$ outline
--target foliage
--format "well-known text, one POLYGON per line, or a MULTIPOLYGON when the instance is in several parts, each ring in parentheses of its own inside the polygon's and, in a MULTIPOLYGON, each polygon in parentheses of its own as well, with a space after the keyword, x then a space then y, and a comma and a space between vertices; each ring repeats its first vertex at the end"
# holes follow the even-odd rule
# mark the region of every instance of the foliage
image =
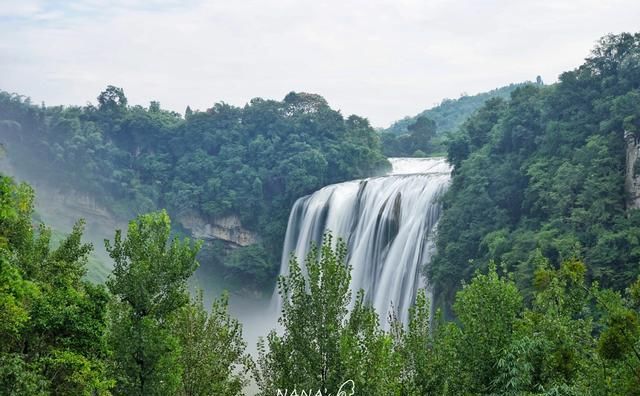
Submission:
POLYGON ((522 308, 522 298, 514 283, 498 276, 495 265, 490 265, 488 275, 477 274, 469 285, 464 285, 463 289, 457 293, 454 309, 461 324, 460 344, 465 345, 460 349, 459 355, 464 363, 464 370, 468 373, 469 383, 465 389, 475 393, 488 393, 494 390, 488 386, 497 375, 495 363, 501 355, 504 347, 509 341, 512 334, 514 324, 522 308))
POLYGON ((132 394, 239 395, 245 382, 245 375, 235 370, 242 367, 247 371, 251 363, 245 352, 240 323, 228 316, 226 296, 215 301, 209 314, 203 309, 201 294, 190 303, 185 283, 197 265, 195 258, 198 248, 187 241, 170 240, 170 218, 164 211, 141 216, 130 223, 126 239, 117 231, 113 244, 107 242, 108 251, 115 262, 114 272, 107 283, 110 295, 103 285, 95 285, 83 280, 92 246, 82 243, 83 221, 78 222, 71 233, 57 243, 52 243, 50 230, 43 225, 32 227, 33 193, 28 185, 17 185, 9 178, 0 176, 0 340, 0 395, 89 395, 132 394))
POLYGON ((630 287, 626 296, 586 281, 587 268, 583 261, 574 257, 565 260, 556 269, 549 260, 537 256, 530 302, 525 301, 525 294, 514 282, 514 273, 499 273, 497 265, 490 263, 487 273, 479 272, 456 293, 454 307, 458 319, 447 322, 438 311, 433 317, 424 291, 419 292, 414 305, 410 308, 409 323, 403 325, 392 318, 390 330, 382 330, 376 312, 364 302, 364 294, 361 290, 348 311, 350 268, 344 264, 344 245, 339 242, 333 250, 328 237, 320 250, 314 249, 305 262, 306 273, 292 257, 290 274, 280 279, 280 292, 284 299, 279 332, 272 331, 260 347, 260 357, 255 373, 262 394, 266 395, 304 390, 313 394, 319 389, 334 390, 342 382, 352 380, 356 394, 379 395, 559 395, 637 395, 640 383, 640 313, 640 278, 630 287))
POLYGON ((438 227, 437 252, 429 271, 437 290, 436 300, 449 313, 454 294, 461 280, 469 279, 477 268, 485 268, 492 259, 501 262, 516 273, 515 279, 520 288, 527 291, 525 298, 529 301, 538 252, 556 265, 577 254, 590 263, 589 276, 600 280, 604 286, 620 290, 639 274, 640 244, 639 211, 627 209, 624 185, 625 154, 624 125, 640 113, 637 98, 640 91, 639 55, 640 51, 640 34, 626 34, 605 36, 584 64, 577 69, 561 75, 560 82, 551 86, 525 85, 512 92, 510 100, 492 99, 466 121, 448 141, 448 159, 454 167, 454 177, 450 188, 443 200, 444 212, 438 227))
POLYGON ((22 395, 59 394, 79 395, 94 394, 107 394, 114 383, 108 378, 105 367, 107 352, 103 340, 106 323, 107 294, 103 287, 92 285, 82 280, 91 246, 80 243, 84 223, 79 222, 68 237, 54 249, 49 244, 50 230, 43 226, 34 229, 31 223, 33 208, 33 193, 29 186, 16 184, 6 176, 0 176, 0 340, 0 393, 22 395))
POLYGON ((391 157, 406 157, 410 156, 417 157, 426 156, 426 153, 430 153, 442 149, 441 144, 432 142, 436 136, 436 123, 432 120, 424 116, 419 116, 416 121, 407 127, 408 133, 399 136, 386 132, 381 135, 384 154, 391 157))
MULTIPOLYGON (((464 122, 491 101, 509 98, 510 94, 519 87, 530 83, 512 84, 486 92, 471 96, 464 94, 458 99, 445 99, 435 107, 424 111, 413 117, 407 117, 394 123, 389 128, 379 131, 384 154, 389 157, 423 157, 443 152, 454 143, 449 142, 450 134, 460 128, 464 122)), ((540 79, 537 85, 543 85, 540 79)))
POLYGON ((306 258, 303 270, 294 256, 290 259, 290 274, 279 279, 278 285, 283 304, 279 323, 282 327, 282 335, 273 330, 259 345, 259 360, 254 374, 263 396, 276 394, 277 390, 302 391, 317 390, 337 392, 343 384, 360 392, 364 389, 368 395, 387 395, 398 387, 399 366, 394 356, 392 339, 380 330, 376 313, 364 304, 363 293, 359 293, 350 316, 346 315, 351 294, 349 290, 350 268, 345 264, 346 250, 344 242, 337 240, 334 249, 331 234, 326 234, 321 248, 314 247, 306 258))
POLYGON ((205 111, 189 111, 185 119, 177 113, 161 109, 159 103, 153 101, 148 108, 128 105, 123 89, 110 86, 98 96, 98 104, 81 107, 53 107, 35 106, 26 98, 0 91, 0 121, 0 136, 7 147, 8 156, 21 176, 29 180, 46 181, 60 188, 91 193, 116 213, 127 219, 138 214, 166 207, 179 222, 182 215, 194 213, 206 220, 232 215, 239 216, 244 227, 257 232, 263 241, 261 257, 255 257, 256 250, 252 251, 257 267, 237 265, 236 257, 221 261, 228 272, 258 283, 273 282, 290 207, 296 199, 329 184, 373 175, 383 171, 389 166, 380 149, 379 137, 366 119, 353 115, 345 118, 318 95, 291 92, 283 101, 255 99, 242 108, 219 103, 205 111))
POLYGON ((172 332, 177 339, 181 347, 178 363, 183 369, 182 380, 177 395, 191 396, 204 395, 231 396, 241 395, 246 382, 245 373, 253 366, 250 357, 245 354, 246 343, 242 340, 242 326, 237 320, 230 317, 228 311, 228 298, 226 294, 213 302, 210 314, 204 308, 201 291, 193 301, 178 312, 172 322, 172 332))
POLYGON ((425 117, 434 121, 437 126, 439 134, 445 134, 456 131, 463 123, 467 119, 477 110, 481 108, 490 99, 497 98, 508 99, 511 93, 517 88, 524 84, 510 84, 510 85, 494 89, 490 91, 472 95, 463 94, 457 99, 444 99, 437 105, 429 109, 425 110, 413 117, 406 117, 403 119, 395 122, 388 128, 382 131, 385 133, 391 133, 398 136, 409 132, 409 126, 415 123, 419 117, 425 117))
POLYGON ((199 246, 192 247, 188 240, 180 241, 176 238, 170 241, 170 219, 165 211, 140 216, 129 224, 126 240, 122 239, 121 231, 117 229, 113 243, 105 241, 106 248, 114 263, 113 272, 106 285, 115 297, 112 308, 109 336, 109 344, 113 351, 114 375, 117 381, 116 392, 120 394, 137 395, 174 394, 179 387, 181 375, 180 366, 176 364, 179 357, 179 340, 171 331, 171 316, 188 303, 189 299, 186 289, 186 282, 197 267, 196 256, 199 246))
MULTIPOLYGON (((82 280, 90 246, 81 243, 82 222, 55 250, 51 248, 47 228, 32 229, 31 221, 33 192, 26 186, 18 186, 6 177, 0 182, 0 337, 0 390, 3 394, 30 395, 67 394, 142 394, 239 395, 251 368, 263 394, 276 394, 278 389, 353 391, 367 395, 484 394, 527 395, 637 395, 640 383, 640 276, 623 293, 588 283, 586 263, 575 257, 565 258, 558 267, 534 250, 532 288, 520 291, 514 281, 517 272, 499 274, 496 264, 490 264, 487 273, 479 272, 455 296, 456 321, 445 322, 440 312, 431 317, 431 306, 424 291, 419 292, 406 326, 390 318, 390 330, 384 330, 361 289, 352 303, 344 242, 326 236, 322 247, 313 249, 302 267, 292 257, 289 275, 278 280, 283 303, 279 332, 273 330, 261 345, 258 366, 247 357, 240 324, 229 316, 227 296, 214 301, 210 314, 204 310, 201 293, 190 302, 184 285, 195 268, 197 248, 187 240, 170 239, 170 221, 165 211, 144 215, 131 222, 125 240, 118 231, 113 243, 106 243, 116 268, 107 285, 112 293, 82 280)), ((494 235, 490 244, 499 250, 501 235, 494 235)))
POLYGON ((308 278, 294 256, 290 259, 289 275, 278 279, 278 287, 282 300, 281 316, 278 322, 283 327, 283 335, 278 335, 274 330, 267 336, 268 353, 263 342, 259 347, 260 355, 259 361, 261 367, 254 373, 264 395, 276 393, 277 389, 338 389, 341 383, 347 379, 338 374, 342 371, 340 355, 340 333, 344 327, 349 299, 350 268, 345 265, 346 245, 339 240, 335 250, 331 246, 331 236, 326 236, 321 248, 312 248, 305 261, 305 267, 308 278))

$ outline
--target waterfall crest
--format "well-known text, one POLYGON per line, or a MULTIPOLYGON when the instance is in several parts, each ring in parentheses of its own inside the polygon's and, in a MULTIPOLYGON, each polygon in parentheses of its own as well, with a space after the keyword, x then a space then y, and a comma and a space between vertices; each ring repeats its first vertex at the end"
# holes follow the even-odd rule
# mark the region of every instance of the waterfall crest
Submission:
MULTIPOLYGON (((417 288, 424 287, 429 288, 421 274, 421 269, 429 263, 433 247, 432 238, 441 209, 438 199, 447 188, 450 178, 450 167, 443 158, 389 158, 394 169, 386 176, 351 181, 327 186, 296 201, 290 215, 283 250, 280 275, 287 275, 290 255, 294 254, 302 265, 312 243, 320 244, 324 233, 329 231, 346 241, 348 250, 347 259, 352 268, 351 296, 355 299, 355 290, 364 289, 366 301, 374 306, 381 319, 381 324, 386 327, 391 307, 399 319, 406 323, 408 319, 408 309, 415 299, 417 288)), ((274 294, 274 302, 280 306, 277 290, 274 294)))

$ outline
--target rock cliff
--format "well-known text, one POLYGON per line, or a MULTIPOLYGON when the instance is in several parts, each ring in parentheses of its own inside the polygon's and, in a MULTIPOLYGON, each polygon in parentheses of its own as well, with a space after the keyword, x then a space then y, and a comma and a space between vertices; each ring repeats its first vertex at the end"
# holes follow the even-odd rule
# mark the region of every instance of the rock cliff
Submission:
POLYGON ((232 215, 207 220, 195 213, 189 212, 178 216, 177 221, 184 227, 189 230, 194 238, 209 240, 220 240, 231 245, 233 247, 238 247, 251 245, 260 241, 259 236, 255 233, 244 228, 238 216, 232 215))
POLYGON ((624 135, 626 143, 626 160, 625 183, 625 190, 627 194, 627 209, 640 209, 640 162, 638 161, 640 156, 640 138, 633 133, 626 131, 624 135))

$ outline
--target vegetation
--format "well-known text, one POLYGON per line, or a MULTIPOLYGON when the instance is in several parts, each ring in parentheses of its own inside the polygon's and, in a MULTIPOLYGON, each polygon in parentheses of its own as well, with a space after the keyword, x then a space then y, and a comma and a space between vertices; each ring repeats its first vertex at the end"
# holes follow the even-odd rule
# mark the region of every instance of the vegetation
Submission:
MULTIPOLYGON (((444 99, 440 104, 413 117, 407 117, 396 122, 388 128, 380 132, 384 154, 389 157, 422 157, 444 152, 446 137, 452 132, 457 130, 465 121, 469 117, 491 99, 496 98, 508 99, 510 94, 524 84, 511 84, 511 85, 495 89, 488 92, 470 96, 466 94, 457 99, 444 99)), ((538 79, 537 83, 542 85, 542 81, 538 79)))
POLYGON ((188 110, 184 119, 179 114, 161 109, 159 103, 153 101, 148 108, 129 106, 122 88, 110 86, 98 96, 98 104, 81 107, 38 107, 19 95, 0 91, 0 130, 9 157, 22 176, 30 180, 46 180, 63 189, 89 192, 101 199, 103 204, 124 218, 166 207, 175 217, 191 212, 206 219, 235 215, 240 218, 244 227, 258 232, 263 243, 243 255, 251 255, 262 266, 239 265, 235 258, 219 260, 229 274, 236 274, 259 284, 273 282, 289 210, 295 200, 328 184, 368 176, 386 170, 389 165, 380 150, 379 138, 366 119, 353 115, 345 118, 318 95, 291 92, 283 101, 255 99, 241 109, 220 102, 204 112, 188 110), (262 265, 265 261, 271 265, 265 270, 262 265))
POLYGON ((240 325, 228 315, 226 297, 214 301, 210 315, 203 310, 201 298, 191 301, 185 289, 185 282, 195 269, 197 248, 187 241, 169 240, 170 223, 166 211, 143 215, 130 223, 126 240, 117 231, 113 244, 107 245, 116 266, 107 283, 108 288, 85 281, 83 277, 92 246, 81 242, 83 223, 79 221, 72 233, 53 248, 49 245, 51 233, 44 225, 32 227, 33 193, 28 185, 17 185, 8 177, 0 176, 0 340, 0 394, 13 395, 137 395, 239 395, 250 365, 245 354, 240 325), (197 355, 198 364, 191 364, 197 355), (190 329, 186 333, 178 329, 190 329))
POLYGON ((182 367, 183 371, 181 384, 175 394, 183 396, 210 395, 223 396, 233 396, 242 394, 243 387, 247 384, 247 374, 253 363, 249 356, 245 353, 246 344, 242 338, 242 326, 237 320, 230 317, 228 311, 228 297, 225 293, 218 299, 213 302, 210 312, 204 309, 201 292, 185 309, 180 310, 172 324, 172 333, 178 340, 181 350, 178 359, 178 367, 182 367))
POLYGON ((448 144, 448 159, 454 167, 453 182, 443 201, 444 213, 438 226, 437 253, 429 272, 438 290, 437 301, 449 310, 460 281, 469 279, 478 268, 485 268, 491 260, 500 261, 516 274, 515 279, 528 301, 532 299, 532 285, 539 253, 556 265, 576 255, 590 263, 588 277, 598 279, 603 286, 622 290, 639 275, 640 247, 640 211, 627 207, 624 187, 625 151, 624 130, 635 133, 640 115, 640 34, 623 34, 604 37, 584 64, 575 70, 561 74, 559 83, 550 86, 526 85, 515 90, 508 101, 497 98, 490 100, 453 135, 448 144))
POLYGON ((108 375, 106 366, 107 350, 103 341, 106 325, 108 294, 104 287, 90 284, 82 279, 88 254, 92 246, 81 243, 83 224, 79 222, 71 234, 54 249, 50 247, 50 230, 43 226, 32 227, 33 191, 26 185, 16 185, 8 177, 0 177, 0 340, 0 394, 15 395, 76 394, 106 394, 113 383, 108 375))
POLYGON ((259 368, 255 373, 262 395, 275 395, 278 389, 300 390, 328 390, 334 393, 348 380, 354 381, 356 389, 364 394, 384 394, 394 393, 393 378, 399 374, 399 365, 392 363, 392 340, 379 329, 377 317, 372 309, 363 303, 363 293, 359 294, 354 308, 349 318, 347 308, 352 298, 349 290, 350 278, 350 268, 345 265, 346 247, 342 241, 337 242, 336 248, 332 250, 332 237, 327 235, 321 248, 313 248, 305 261, 308 280, 294 256, 290 262, 290 276, 279 279, 279 290, 283 300, 282 315, 278 321, 285 331, 281 336, 273 330, 260 346, 259 368))
POLYGON ((188 241, 181 242, 175 239, 170 243, 170 221, 165 211, 157 214, 139 216, 138 220, 129 224, 126 240, 122 240, 121 232, 117 230, 113 245, 107 241, 107 249, 114 262, 113 276, 107 281, 107 287, 115 298, 112 307, 111 327, 108 341, 112 349, 115 362, 114 372, 118 386, 118 393, 133 395, 164 394, 175 394, 179 385, 181 372, 176 369, 178 354, 178 342, 171 330, 171 316, 186 305, 189 299, 186 289, 186 281, 197 268, 196 255, 198 247, 192 248, 188 241))
MULTIPOLYGON (((434 121, 437 125, 439 134, 444 134, 455 131, 463 124, 465 120, 492 98, 497 98, 508 99, 511 93, 523 84, 510 84, 510 85, 494 89, 490 91, 472 95, 463 94, 457 99, 445 99, 439 104, 412 117, 406 117, 401 120, 395 122, 388 128, 383 130, 384 133, 391 133, 399 136, 409 132, 409 126, 413 124, 421 117, 425 117, 434 121)), ((542 80, 538 80, 538 84, 542 84, 542 80)))
POLYGON ((391 133, 384 133, 381 135, 384 154, 390 157, 424 157, 427 153, 431 153, 442 149, 441 142, 435 141, 436 133, 436 123, 432 120, 424 116, 419 116, 414 123, 409 125, 408 128, 409 133, 398 136, 391 133))
MULTIPOLYGON (((240 395, 251 371, 263 395, 274 395, 280 390, 373 395, 640 395, 640 210, 628 206, 624 189, 625 133, 640 134, 640 33, 604 37, 583 66, 563 74, 555 86, 525 85, 513 91, 509 100, 493 98, 469 118, 448 141, 448 157, 454 168, 453 184, 444 199, 445 211, 438 228, 437 253, 429 270, 441 309, 432 315, 426 291, 420 292, 405 325, 394 317, 379 318, 360 290, 351 290, 345 243, 329 236, 305 258, 291 257, 290 273, 277 281, 283 303, 278 328, 260 343, 257 363, 247 357, 240 324, 229 315, 227 296, 216 299, 207 313, 200 294, 190 297, 185 284, 197 266, 198 243, 171 236, 171 223, 166 210, 140 215, 130 222, 125 238, 119 230, 106 246, 115 266, 105 286, 90 284, 84 277, 92 246, 82 243, 83 223, 79 221, 71 233, 55 244, 46 225, 33 226, 33 190, 0 175, 0 395, 240 395)), ((22 152, 37 153, 61 167, 51 169, 52 180, 63 183, 64 175, 115 202, 134 203, 135 211, 164 202, 177 212, 194 209, 207 216, 255 212, 246 222, 271 232, 281 214, 265 212, 284 206, 288 197, 329 179, 372 170, 380 161, 376 138, 365 119, 341 117, 316 96, 292 93, 282 102, 256 100, 242 110, 221 104, 207 113, 189 112, 185 121, 154 104, 148 109, 128 107, 123 91, 112 86, 100 95, 97 108, 39 108, 11 95, 3 95, 2 126, 22 152), (288 148, 274 170, 259 162, 276 156, 275 148, 288 148), (66 169, 80 159, 86 161, 89 171, 66 169), (142 125, 162 125, 156 129, 135 129, 142 125), (251 200, 248 192, 264 194, 251 200)), ((233 266, 265 270, 260 246, 231 254, 233 266)), ((435 124, 423 117, 410 129, 414 144, 430 144, 435 124)))
POLYGON ((341 386, 347 386, 345 394, 388 395, 604 395, 638 395, 640 387, 640 315, 640 278, 633 283, 625 294, 603 289, 596 283, 589 285, 585 279, 586 266, 580 259, 568 258, 557 269, 547 260, 538 255, 530 303, 525 303, 525 295, 516 285, 513 273, 499 273, 496 265, 491 262, 486 273, 477 273, 456 295, 454 309, 458 320, 447 323, 439 312, 430 319, 430 306, 423 291, 419 294, 406 327, 390 317, 390 331, 382 330, 375 312, 363 304, 363 292, 359 291, 353 310, 348 314, 350 268, 346 265, 344 244, 338 241, 334 249, 329 235, 321 248, 312 250, 304 264, 310 276, 305 277, 296 259, 292 258, 290 275, 279 280, 279 290, 284 301, 280 322, 282 333, 272 332, 261 346, 260 358, 255 373, 263 395, 277 394, 277 389, 315 394, 318 389, 335 394, 341 386))

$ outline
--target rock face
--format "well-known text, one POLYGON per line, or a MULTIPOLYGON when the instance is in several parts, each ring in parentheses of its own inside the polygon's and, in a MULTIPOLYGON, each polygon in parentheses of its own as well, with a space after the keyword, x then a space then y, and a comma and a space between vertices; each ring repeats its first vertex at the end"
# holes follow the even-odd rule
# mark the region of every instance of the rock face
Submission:
POLYGON ((18 182, 28 182, 35 192, 35 209, 45 223, 61 232, 69 232, 76 221, 81 218, 86 221, 86 231, 95 230, 111 238, 116 228, 126 229, 126 222, 116 217, 109 209, 102 205, 93 195, 70 188, 62 188, 46 180, 37 180, 22 174, 9 162, 7 158, 3 158, 0 162, 0 173, 12 176, 18 182))
POLYGON ((55 217, 56 222, 69 225, 79 218, 83 218, 87 221, 87 225, 103 228, 112 232, 117 228, 123 228, 127 223, 117 220, 115 216, 106 208, 98 203, 94 196, 87 194, 72 190, 66 191, 61 191, 35 184, 34 189, 36 192, 36 208, 42 212, 46 217, 55 217))
MULTIPOLYGON (((67 233, 78 219, 82 218, 86 220, 85 238, 94 243, 94 247, 98 250, 104 250, 103 239, 113 239, 114 229, 121 229, 126 235, 127 225, 126 219, 121 219, 105 206, 101 205, 94 195, 75 190, 59 188, 48 182, 21 177, 8 160, 0 158, 0 173, 11 175, 30 184, 36 192, 36 209, 45 223, 60 231, 67 233)), ((259 235, 244 228, 238 216, 233 215, 212 219, 207 219, 195 212, 189 212, 178 216, 175 220, 191 232, 191 237, 208 241, 219 240, 224 242, 226 247, 230 249, 254 244, 260 241, 259 235)))
POLYGON ((220 240, 229 244, 233 247, 238 247, 251 245, 259 242, 260 240, 257 234, 242 227, 241 221, 238 216, 233 215, 207 220, 194 213, 190 212, 178 216, 178 221, 186 228, 191 231, 192 237, 207 240, 220 240))
POLYGON ((627 209, 640 209, 640 162, 638 161, 640 156, 640 138, 633 133, 626 131, 624 135, 626 143, 626 160, 625 183, 625 190, 627 194, 627 209))

